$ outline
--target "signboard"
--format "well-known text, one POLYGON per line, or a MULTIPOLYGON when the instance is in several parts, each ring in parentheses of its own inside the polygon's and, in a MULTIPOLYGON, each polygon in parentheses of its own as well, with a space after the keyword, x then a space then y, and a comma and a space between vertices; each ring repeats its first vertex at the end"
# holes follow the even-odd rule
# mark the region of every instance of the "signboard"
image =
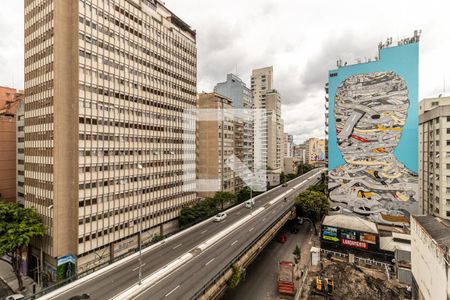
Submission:
POLYGON ((376 236, 372 234, 368 233, 360 233, 360 237, 359 239, 360 241, 372 244, 376 244, 376 236))
POLYGON ((341 238, 346 239, 353 240, 357 240, 357 235, 356 231, 344 229, 342 229, 341 232, 341 238))
POLYGON ((368 248, 368 244, 363 242, 351 240, 346 239, 342 239, 341 241, 342 245, 343 245, 355 248, 367 249, 368 248))
POLYGON ((333 241, 335 242, 339 242, 339 238, 337 236, 337 228, 333 227, 325 226, 323 226, 322 237, 325 240, 333 241))
POLYGON ((62 256, 58 258, 57 262, 56 279, 59 280, 63 280, 71 277, 75 275, 76 263, 76 256, 72 255, 65 255, 67 256, 62 256))

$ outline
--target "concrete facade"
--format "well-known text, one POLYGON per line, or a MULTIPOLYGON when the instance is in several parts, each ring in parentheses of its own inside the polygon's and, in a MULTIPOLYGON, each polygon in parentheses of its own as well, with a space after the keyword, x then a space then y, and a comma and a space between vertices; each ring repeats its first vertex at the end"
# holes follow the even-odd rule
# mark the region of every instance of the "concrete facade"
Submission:
POLYGON ((422 100, 419 105, 419 198, 420 212, 424 214, 432 215, 450 219, 450 97, 441 97, 437 98, 431 98, 422 100))
MULTIPOLYGON (((216 93, 203 93, 198 95, 198 109, 210 109, 215 110, 219 113, 224 112, 224 117, 214 121, 197 120, 196 137, 196 160, 197 170, 196 168, 197 179, 220 179, 220 185, 219 190, 222 191, 234 193, 240 188, 236 186, 236 175, 232 169, 225 163, 228 157, 236 153, 236 149, 235 144, 242 145, 242 135, 236 134, 236 130, 235 126, 242 128, 231 119, 226 116, 225 110, 232 108, 231 100, 216 93)), ((212 197, 216 193, 213 191, 197 193, 201 197, 212 197)), ((243 154, 237 153, 237 156, 243 154)))
POLYGON ((450 299, 450 221, 438 217, 430 216, 411 216, 411 253, 413 284, 413 299, 425 300, 446 299, 450 299))
POLYGON ((320 161, 324 161, 325 159, 325 141, 324 139, 314 138, 309 138, 305 143, 305 156, 306 164, 310 164, 312 165, 320 161))
POLYGON ((9 202, 16 202, 16 166, 17 162, 16 157, 16 112, 24 93, 13 88, 4 87, 0 87, 0 198, 9 202))
POLYGON ((17 107, 16 116, 16 191, 17 195, 16 196, 16 200, 19 205, 24 206, 24 200, 25 196, 24 183, 25 182, 24 177, 25 171, 24 166, 25 162, 24 153, 24 129, 25 121, 24 123, 25 113, 25 104, 22 100, 17 107))
POLYGON ((50 280, 55 280, 57 261, 62 256, 71 255, 77 259, 77 270, 82 271, 114 258, 117 244, 129 251, 132 247, 129 240, 135 238, 141 226, 146 239, 146 232, 161 232, 163 224, 176 222, 181 209, 195 201, 195 192, 184 191, 183 169, 195 175, 195 132, 190 132, 189 151, 182 151, 182 111, 196 108, 196 32, 158 1, 85 1, 25 0, 25 127, 24 131, 25 173, 25 207, 35 207, 48 229, 44 238, 33 243, 32 255, 51 276, 50 280))

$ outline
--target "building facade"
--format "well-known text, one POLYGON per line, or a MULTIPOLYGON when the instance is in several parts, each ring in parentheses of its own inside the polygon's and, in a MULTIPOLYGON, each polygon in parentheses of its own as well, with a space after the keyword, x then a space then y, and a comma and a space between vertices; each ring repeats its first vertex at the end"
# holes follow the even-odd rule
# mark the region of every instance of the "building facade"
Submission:
MULTIPOLYGON (((242 158, 242 147, 243 135, 241 134, 243 129, 242 124, 234 122, 233 118, 227 114, 226 110, 231 110, 232 104, 231 100, 217 93, 202 93, 198 95, 198 110, 213 110, 218 114, 223 114, 215 120, 203 120, 200 118, 197 122, 196 145, 197 143, 196 152, 196 172, 198 180, 211 179, 219 179, 218 191, 235 193, 240 190, 242 186, 235 173, 227 163, 227 159, 233 154, 242 158)), ((214 196, 215 191, 198 191, 199 197, 210 197, 214 196)))
POLYGON ((391 38, 386 44, 380 43, 378 56, 374 59, 352 65, 338 61, 338 68, 329 71, 328 90, 329 111, 328 122, 328 164, 329 174, 328 179, 329 196, 333 206, 344 207, 377 223, 402 224, 408 221, 410 213, 417 213, 418 209, 417 173, 418 169, 418 131, 418 47, 419 35, 416 31, 414 36, 400 41, 397 46, 391 46, 391 38))
POLYGON ((214 88, 214 92, 229 98, 232 102, 232 107, 236 109, 243 109, 242 113, 246 114, 243 120, 243 143, 242 147, 243 155, 243 161, 250 170, 254 170, 254 131, 252 110, 253 108, 253 100, 251 91, 242 80, 236 75, 232 74, 228 74, 225 82, 218 83, 214 88))
MULTIPOLYGON (((267 150, 267 155, 263 159, 266 163, 267 169, 277 173, 281 173, 283 168, 284 148, 284 125, 281 116, 281 97, 277 90, 273 89, 273 66, 253 70, 251 78, 251 88, 253 96, 254 106, 257 109, 266 109, 267 123, 265 133, 267 140, 265 145, 261 145, 267 150)), ((255 128, 259 126, 259 124, 255 124, 255 128)))
POLYGON ((76 271, 81 272, 119 256, 138 246, 138 240, 147 243, 155 236, 175 230, 180 209, 196 201, 196 194, 182 187, 191 183, 183 180, 183 172, 188 170, 195 181, 195 130, 189 133, 190 151, 182 150, 183 140, 182 117, 184 109, 196 109, 196 32, 157 0, 142 0, 113 1, 101 0, 81 1, 25 0, 25 207, 36 207, 47 228, 46 236, 32 245, 30 268, 37 267, 50 274, 50 280, 60 280, 64 270, 76 266, 76 271), (143 234, 140 238, 137 233, 142 225, 143 234))
POLYGON ((450 219, 450 97, 437 97, 422 100, 419 105, 419 194, 420 212, 424 214, 450 219))
POLYGON ((294 155, 294 146, 293 135, 286 133, 285 132, 284 139, 284 157, 293 157, 294 155))
POLYGON ((24 179, 25 171, 24 166, 25 162, 24 153, 24 128, 25 124, 24 120, 25 116, 25 103, 22 98, 19 104, 16 111, 16 194, 16 201, 20 206, 24 206, 24 202, 25 194, 24 185, 25 181, 24 179))
POLYGON ((450 221, 442 218, 431 216, 411 216, 411 255, 413 282, 412 287, 412 299, 424 300, 445 299, 450 299, 450 221))
POLYGON ((324 139, 314 138, 309 138, 305 143, 305 156, 306 164, 314 165, 317 163, 325 161, 325 141, 324 139))
POLYGON ((293 156, 299 159, 301 163, 306 163, 306 148, 305 144, 298 144, 300 145, 295 145, 293 148, 293 152, 294 152, 293 156))
POLYGON ((17 161, 16 154, 16 111, 23 97, 23 92, 12 88, 4 87, 0 87, 0 199, 13 203, 16 202, 16 165, 17 161))

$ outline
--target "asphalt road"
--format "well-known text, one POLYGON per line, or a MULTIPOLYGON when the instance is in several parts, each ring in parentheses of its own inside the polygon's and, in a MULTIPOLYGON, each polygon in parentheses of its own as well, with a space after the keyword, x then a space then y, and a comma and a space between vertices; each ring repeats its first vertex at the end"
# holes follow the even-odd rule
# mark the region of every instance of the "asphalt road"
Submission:
MULTIPOLYGON (((219 273, 237 254, 244 250, 249 243, 258 235, 265 231, 266 227, 286 212, 288 202, 280 201, 265 210, 256 218, 251 219, 246 225, 241 227, 229 235, 225 237, 216 244, 191 260, 143 292, 137 297, 132 299, 146 300, 147 299, 162 299, 166 300, 175 299, 189 299, 206 284, 214 275, 219 273)), ((302 191, 319 180, 321 176, 315 176, 306 182, 289 197, 290 201, 297 195, 299 191, 302 191)), ((302 181, 313 174, 317 173, 317 169, 299 180, 302 181)), ((291 188, 294 184, 292 184, 287 188, 291 188)), ((226 221, 231 223, 231 219, 226 221)))
MULTIPOLYGON (((181 235, 143 254, 142 259, 143 265, 142 270, 143 278, 157 271, 172 261, 193 249, 197 245, 218 233, 250 212, 248 208, 241 207, 231 212, 223 222, 207 222, 191 231, 181 235)), ((66 300, 73 296, 88 292, 92 299, 110 299, 121 292, 129 288, 138 281, 138 259, 136 258, 105 272, 101 272, 91 280, 80 283, 68 290, 63 288, 64 292, 56 296, 52 295, 49 299, 66 300)), ((180 296, 179 292, 186 290, 187 285, 182 288, 177 288, 169 297, 165 297, 173 285, 166 279, 176 277, 180 280, 184 273, 175 272, 160 282, 141 299, 168 299, 171 295, 175 295, 172 299, 180 299, 189 298, 187 295, 196 289, 207 277, 203 271, 212 267, 217 268, 224 265, 226 258, 222 257, 204 266, 217 253, 223 255, 228 252, 228 257, 235 253, 235 248, 243 248, 242 244, 238 242, 231 247, 227 247, 226 252, 222 248, 225 242, 221 242, 195 258, 188 264, 190 269, 198 259, 202 259, 196 269, 200 266, 197 276, 189 278, 191 282, 191 287, 187 292, 186 296, 180 296)), ((256 199, 255 209, 265 205, 269 201, 311 176, 319 173, 320 169, 315 169, 289 182, 288 187, 281 187, 268 191, 256 199)), ((236 233, 237 239, 242 241, 249 236, 261 230, 261 222, 267 222, 260 219, 251 221, 250 228, 255 228, 245 234, 245 228, 236 233)), ((268 214, 272 214, 272 218, 280 212, 284 204, 278 203, 261 214, 261 218, 269 218, 268 214)), ((302 184, 305 188, 310 185, 309 181, 302 184)))
POLYGON ((279 294, 277 290, 278 266, 279 261, 287 260, 288 261, 293 261, 293 253, 297 244, 302 249, 302 255, 307 255, 307 252, 310 247, 309 242, 310 237, 313 233, 312 228, 310 223, 305 221, 302 225, 297 224, 295 220, 287 222, 279 234, 286 234, 288 238, 287 242, 283 244, 278 242, 276 238, 272 240, 251 264, 247 268, 245 277, 234 290, 229 288, 221 299, 224 300, 270 300, 279 299, 279 294), (292 227, 296 227, 301 230, 296 234, 289 233, 292 227))

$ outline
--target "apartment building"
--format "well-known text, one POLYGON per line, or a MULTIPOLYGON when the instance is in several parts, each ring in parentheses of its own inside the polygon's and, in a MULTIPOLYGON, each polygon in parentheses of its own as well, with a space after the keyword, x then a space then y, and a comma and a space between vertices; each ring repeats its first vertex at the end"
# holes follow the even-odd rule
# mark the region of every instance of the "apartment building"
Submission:
POLYGON ((25 0, 25 198, 25 207, 36 207, 48 229, 46 235, 39 241, 33 242, 29 267, 36 267, 51 275, 51 280, 57 279, 55 270, 65 261, 76 261, 77 273, 107 262, 136 248, 140 240, 144 245, 155 236, 176 230, 179 210, 195 201, 196 194, 185 187, 195 181, 195 130, 183 133, 182 122, 183 110, 196 108, 196 32, 158 0, 95 0, 85 1, 25 0), (143 236, 137 235, 142 226, 143 236), (183 134, 191 138, 182 140, 183 134))
MULTIPOLYGON (((228 113, 227 110, 231 110, 232 104, 231 100, 217 93, 202 93, 198 95, 198 110, 211 110, 216 117, 214 121, 213 118, 203 120, 200 117, 197 123, 197 136, 196 138, 197 148, 196 152, 197 156, 197 179, 202 180, 206 179, 211 180, 219 180, 219 185, 216 190, 234 193, 238 191, 241 187, 236 179, 236 174, 226 162, 229 157, 234 154, 242 157, 243 126, 234 122, 233 115, 228 113), (240 127, 240 133, 237 134, 235 126, 240 127), (236 148, 235 143, 241 146, 236 148)), ((212 197, 215 193, 214 189, 209 191, 198 191, 199 197, 212 197)))
MULTIPOLYGON (((254 103, 254 107, 258 109, 266 109, 267 123, 265 132, 267 140, 260 145, 267 150, 267 154, 262 157, 262 160, 266 162, 266 165, 269 170, 276 173, 281 173, 283 168, 284 146, 284 125, 281 116, 281 97, 277 90, 273 89, 273 66, 253 70, 251 78, 251 87, 254 103)), ((259 124, 255 124, 255 126, 259 126, 259 124)))
POLYGON ((306 164, 314 165, 325 161, 325 141, 324 139, 314 138, 309 138, 305 143, 305 154, 306 164))
POLYGON ((293 152, 294 152, 293 156, 297 158, 298 158, 300 163, 305 163, 306 161, 306 148, 305 144, 298 144, 300 145, 296 145, 292 148, 294 148, 293 152))
POLYGON ((243 154, 243 161, 250 170, 253 170, 254 166, 254 129, 252 109, 253 109, 253 100, 251 91, 242 80, 237 75, 231 74, 227 74, 226 81, 217 84, 214 88, 214 92, 222 95, 230 99, 232 103, 232 107, 235 109, 244 109, 241 113, 236 114, 236 116, 242 116, 243 128, 243 144, 242 148, 243 154))
POLYGON ((411 253, 412 281, 412 299, 425 300, 450 299, 450 221, 442 218, 431 216, 417 216, 413 215, 411 218, 411 253))
POLYGON ((0 87, 0 199, 10 202, 16 202, 16 123, 16 111, 23 97, 23 91, 19 91, 14 88, 4 87, 0 87))
POLYGON ((284 157, 293 157, 294 155, 294 146, 293 135, 286 133, 285 132, 284 139, 284 157))
POLYGON ((439 97, 437 98, 430 98, 422 100, 419 105, 419 201, 421 213, 440 217, 450 219, 450 97, 439 97))

